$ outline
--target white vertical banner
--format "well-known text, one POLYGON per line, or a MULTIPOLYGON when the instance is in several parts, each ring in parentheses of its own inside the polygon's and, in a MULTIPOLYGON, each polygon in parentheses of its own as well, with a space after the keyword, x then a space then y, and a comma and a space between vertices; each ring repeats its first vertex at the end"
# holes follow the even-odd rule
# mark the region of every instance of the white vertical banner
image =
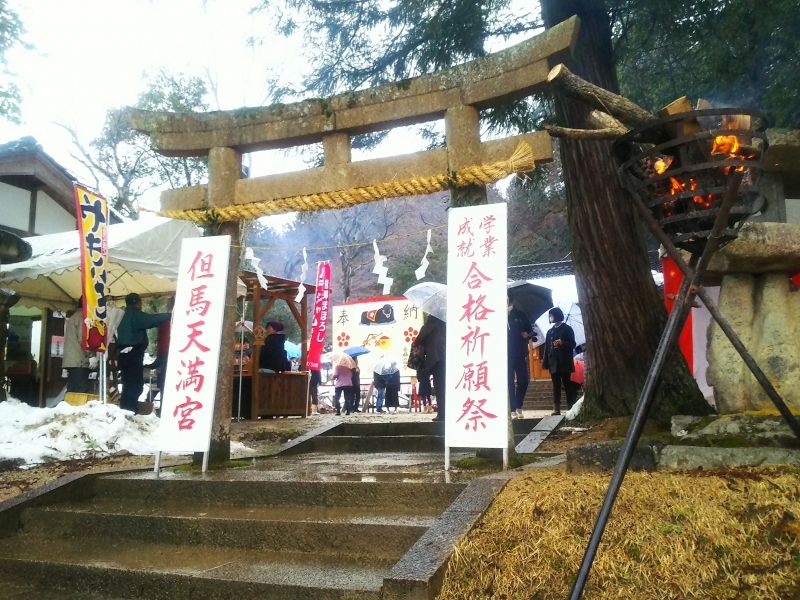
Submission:
POLYGON ((215 236, 187 239, 182 242, 178 282, 174 308, 159 434, 158 450, 170 452, 208 452, 211 434, 224 311, 231 236, 215 236))
POLYGON ((450 209, 448 222, 447 335, 445 443, 446 447, 487 448, 506 448, 508 440, 507 309, 507 208, 505 203, 450 209))

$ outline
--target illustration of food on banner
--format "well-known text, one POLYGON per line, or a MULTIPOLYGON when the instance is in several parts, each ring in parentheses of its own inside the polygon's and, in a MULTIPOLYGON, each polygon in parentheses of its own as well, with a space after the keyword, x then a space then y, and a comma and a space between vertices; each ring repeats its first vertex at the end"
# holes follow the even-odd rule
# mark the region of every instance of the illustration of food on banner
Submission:
POLYGON ((423 313, 404 297, 377 297, 333 306, 333 351, 343 351, 349 348, 362 346, 371 352, 359 357, 359 366, 362 373, 371 373, 372 364, 380 357, 387 354, 395 358, 400 366, 401 376, 413 376, 417 373, 406 366, 411 346, 423 324, 423 313))

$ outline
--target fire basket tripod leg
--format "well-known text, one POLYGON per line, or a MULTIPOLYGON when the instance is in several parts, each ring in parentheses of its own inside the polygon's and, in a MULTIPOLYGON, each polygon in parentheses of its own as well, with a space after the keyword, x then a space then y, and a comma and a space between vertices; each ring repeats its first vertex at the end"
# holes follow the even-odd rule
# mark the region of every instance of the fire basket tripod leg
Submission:
MULTIPOLYGON (((785 402, 764 373, 731 326, 721 313, 702 285, 698 285, 697 294, 708 310, 712 317, 720 327, 775 406, 798 438, 800 438, 800 423, 791 412, 785 402)), ((693 274, 692 270, 686 263, 680 253, 666 234, 660 227, 641 199, 637 198, 634 202, 638 209, 641 216, 653 234, 664 247, 668 254, 683 273, 686 279, 692 278, 693 274)))
POLYGON ((607 522, 639 439, 655 395, 662 369, 682 330, 704 274, 725 230, 733 203, 737 197, 743 176, 740 172, 731 177, 713 227, 706 244, 702 256, 692 255, 689 266, 693 273, 692 278, 684 277, 679 293, 668 319, 652 364, 636 407, 599 514, 570 595, 570 600, 579 600, 585 586, 607 522))

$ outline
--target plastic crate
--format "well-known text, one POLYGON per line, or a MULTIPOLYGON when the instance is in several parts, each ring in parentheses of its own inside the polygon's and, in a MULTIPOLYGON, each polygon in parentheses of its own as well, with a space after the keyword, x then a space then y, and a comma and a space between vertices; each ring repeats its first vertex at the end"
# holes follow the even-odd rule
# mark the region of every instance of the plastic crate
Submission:
POLYGON ((65 396, 64 401, 73 406, 79 406, 87 404, 90 401, 99 400, 99 396, 95 394, 80 393, 68 392, 65 396))

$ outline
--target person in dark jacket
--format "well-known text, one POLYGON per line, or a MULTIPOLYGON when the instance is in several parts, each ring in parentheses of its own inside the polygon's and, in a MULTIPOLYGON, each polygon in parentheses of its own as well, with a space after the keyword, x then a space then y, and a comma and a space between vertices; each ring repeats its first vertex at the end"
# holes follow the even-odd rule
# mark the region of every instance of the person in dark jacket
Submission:
POLYGON ((147 314, 142 311, 142 302, 140 296, 134 292, 125 297, 126 307, 125 312, 117 330, 118 364, 120 370, 122 389, 120 408, 136 413, 138 409, 138 400, 142 393, 144 385, 143 369, 144 355, 148 345, 147 329, 156 328, 171 319, 171 313, 147 314))
POLYGON ((508 308, 508 382, 510 409, 512 418, 523 418, 522 407, 530 379, 528 362, 529 357, 528 341, 533 333, 532 325, 527 315, 522 311, 514 307, 513 301, 509 299, 508 308))
POLYGON ((400 374, 400 373, 399 370, 385 375, 386 388, 385 397, 385 405, 387 409, 395 409, 388 411, 396 413, 399 407, 400 374))
POLYGON ((382 413, 387 412, 383 409, 386 387, 386 381, 385 376, 377 372, 373 372, 373 385, 376 391, 376 402, 375 413, 382 413))
POLYGON ((259 358, 259 371, 262 373, 281 373, 286 371, 289 362, 285 346, 286 336, 282 332, 284 328, 282 323, 275 321, 269 321, 266 326, 266 335, 263 346, 260 351, 259 358))
POLYGON ((564 315, 561 309, 556 307, 549 311, 549 321, 555 325, 547 331, 542 364, 544 369, 549 370, 553 384, 554 396, 554 408, 553 415, 560 415, 561 390, 562 384, 566 392, 567 408, 571 409, 576 400, 576 389, 571 379, 571 375, 575 370, 573 356, 573 350, 576 346, 574 332, 570 326, 564 323, 564 315))
POLYGON ((352 369, 352 374, 351 378, 352 384, 350 396, 351 405, 350 412, 360 412, 361 393, 360 370, 357 357, 352 358, 357 366, 352 369))
POLYGON ((430 314, 412 345, 424 347, 425 357, 424 371, 432 376, 437 403, 437 415, 433 421, 443 421, 445 416, 445 395, 446 383, 445 378, 446 326, 445 322, 430 314))

